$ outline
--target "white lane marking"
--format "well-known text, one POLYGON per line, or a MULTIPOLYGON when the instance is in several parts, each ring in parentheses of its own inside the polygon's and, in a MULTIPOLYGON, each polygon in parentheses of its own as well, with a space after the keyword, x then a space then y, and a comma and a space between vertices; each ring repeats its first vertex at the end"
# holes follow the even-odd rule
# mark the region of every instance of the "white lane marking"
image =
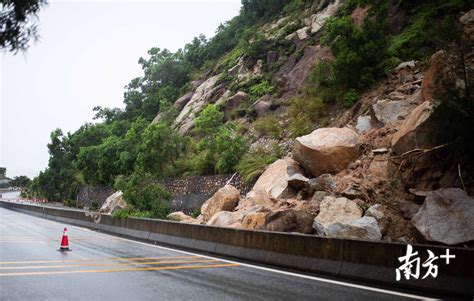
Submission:
POLYGON ((17 240, 19 241, 15 241, 11 240, 13 241, 0 241, 0 244, 9 243, 38 243, 46 245, 44 244, 47 244, 43 241, 23 241, 17 240))
POLYGON ((312 276, 299 274, 255 265, 229 260, 201 254, 165 247, 128 239, 121 237, 99 232, 86 228, 75 226, 71 226, 73 227, 82 230, 108 236, 116 237, 122 240, 142 245, 149 246, 165 250, 172 251, 180 253, 204 257, 217 260, 224 262, 233 263, 252 268, 276 273, 312 280, 344 286, 365 290, 377 292, 387 294, 410 298, 414 299, 431 300, 439 300, 441 299, 436 299, 424 297, 424 296, 405 293, 361 285, 354 284, 345 282, 312 276))
MULTIPOLYGON (((415 299, 432 300, 440 300, 438 299, 433 299, 418 295, 404 293, 383 289, 350 283, 318 277, 299 274, 255 265, 244 263, 201 254, 160 246, 133 240, 96 231, 83 227, 71 225, 69 227, 100 235, 102 235, 146 246, 152 247, 184 254, 205 257, 211 259, 215 259, 224 262, 239 264, 239 265, 270 272, 282 274, 316 281, 334 284, 349 287, 382 293, 392 295, 415 299)), ((34 218, 45 221, 63 225, 65 223, 34 217, 34 218)), ((27 216, 33 217, 29 215, 27 216)))

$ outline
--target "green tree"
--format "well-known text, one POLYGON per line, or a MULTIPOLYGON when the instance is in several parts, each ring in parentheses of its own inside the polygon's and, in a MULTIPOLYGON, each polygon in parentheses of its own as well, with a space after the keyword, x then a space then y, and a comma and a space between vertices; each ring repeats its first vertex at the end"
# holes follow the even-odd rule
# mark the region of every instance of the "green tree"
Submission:
POLYGON ((31 181, 29 178, 29 177, 22 175, 24 176, 18 176, 14 177, 12 183, 11 181, 10 186, 17 187, 21 187, 23 188, 28 186, 31 181))
POLYGON ((169 174, 174 162, 184 150, 184 144, 181 136, 164 123, 156 123, 147 127, 141 136, 141 143, 138 149, 137 163, 139 168, 144 171, 155 175, 161 178, 167 174, 169 174))
POLYGON ((230 172, 234 170, 238 162, 247 149, 246 141, 236 133, 233 125, 229 123, 224 125, 223 121, 224 113, 220 112, 215 105, 211 104, 204 109, 196 120, 196 130, 203 136, 197 144, 197 149, 201 152, 200 156, 201 160, 200 165, 201 171, 205 173, 224 172, 230 172))
POLYGON ((0 178, 2 178, 6 177, 6 173, 7 169, 4 167, 0 167, 0 178))
POLYGON ((377 7, 376 13, 374 9, 370 9, 371 15, 365 19, 364 24, 361 26, 354 24, 350 15, 344 15, 340 17, 332 17, 327 20, 324 34, 321 41, 324 45, 329 45, 334 56, 334 60, 331 65, 332 84, 345 90, 354 89, 363 89, 368 87, 374 83, 377 77, 383 75, 384 70, 380 67, 382 62, 388 58, 386 31, 388 26, 387 19, 387 10, 386 3, 384 2, 377 7))
POLYGON ((154 176, 141 170, 138 170, 128 177, 121 176, 117 178, 114 188, 122 191, 125 199, 129 205, 138 210, 143 212, 145 216, 152 217, 165 218, 170 210, 169 204, 170 194, 165 190, 163 186, 159 184, 154 176))
POLYGON ((18 0, 1 0, 0 23, 0 48, 15 52, 27 49, 29 45, 29 41, 32 39, 36 40, 38 38, 37 25, 35 21, 38 19, 37 15, 41 8, 46 4, 46 0, 30 0, 26 1, 18 0))

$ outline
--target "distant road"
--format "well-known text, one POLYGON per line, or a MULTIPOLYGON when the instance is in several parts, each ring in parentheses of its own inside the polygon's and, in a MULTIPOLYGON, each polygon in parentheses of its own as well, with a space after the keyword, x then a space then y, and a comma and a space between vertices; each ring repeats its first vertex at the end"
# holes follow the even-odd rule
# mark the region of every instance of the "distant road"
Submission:
POLYGON ((21 193, 21 191, 17 190, 12 191, 6 190, 0 190, 0 191, 1 198, 19 198, 21 193))
POLYGON ((0 300, 212 300, 389 300, 418 299, 422 297, 346 283, 284 272, 258 267, 128 240, 91 231, 87 229, 66 225, 0 208, 0 300), (68 227, 71 252, 62 253, 57 251, 64 226, 68 227))

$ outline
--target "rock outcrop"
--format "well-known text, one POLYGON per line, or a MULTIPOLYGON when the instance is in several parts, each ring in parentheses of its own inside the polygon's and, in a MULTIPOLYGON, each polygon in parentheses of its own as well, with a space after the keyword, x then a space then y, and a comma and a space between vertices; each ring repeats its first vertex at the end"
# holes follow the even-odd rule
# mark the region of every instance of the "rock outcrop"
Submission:
POLYGON ((189 92, 180 97, 179 99, 175 101, 174 105, 177 110, 180 111, 184 108, 184 107, 191 99, 194 94, 194 92, 190 91, 192 92, 189 92))
MULTIPOLYGON (((327 19, 328 18, 335 15, 339 10, 341 7, 343 3, 343 1, 337 0, 332 2, 327 5, 327 7, 317 13, 312 15, 308 18, 304 22, 309 25, 311 34, 314 34, 318 32, 324 25, 327 19)), ((328 2, 322 1, 321 0, 320 5, 327 3, 328 2)))
POLYGON ((209 78, 200 85, 196 90, 190 99, 184 107, 176 118, 175 122, 180 128, 180 133, 184 134, 191 128, 189 125, 194 119, 205 107, 209 103, 210 99, 214 94, 219 87, 216 87, 216 83, 220 77, 220 74, 209 78))
POLYGON ((227 185, 222 188, 218 190, 215 194, 202 205, 201 210, 201 214, 206 222, 218 212, 221 211, 232 211, 238 205, 240 197, 240 193, 233 185, 227 185))
POLYGON ((292 197, 295 193, 288 183, 288 178, 297 173, 300 174, 304 173, 301 167, 293 159, 289 158, 280 159, 271 164, 259 178, 255 184, 252 190, 255 191, 264 191, 274 198, 283 198, 292 197))
POLYGON ((440 189, 429 193, 423 205, 413 218, 412 223, 423 236, 426 240, 439 242, 451 245, 462 243, 474 240, 474 199, 469 197, 463 190, 456 188, 449 188, 445 189, 440 189))
POLYGON ((119 210, 124 208, 128 206, 123 198, 123 194, 122 191, 117 191, 108 197, 102 206, 99 211, 101 213, 108 214, 112 214, 118 210, 119 210))
POLYGON ((357 146, 358 136, 355 132, 347 128, 322 128, 314 131, 308 135, 296 138, 292 153, 295 160, 303 166, 305 170, 309 172, 316 177, 324 173, 334 174, 346 168, 349 163, 356 159, 359 155, 359 151, 357 146))

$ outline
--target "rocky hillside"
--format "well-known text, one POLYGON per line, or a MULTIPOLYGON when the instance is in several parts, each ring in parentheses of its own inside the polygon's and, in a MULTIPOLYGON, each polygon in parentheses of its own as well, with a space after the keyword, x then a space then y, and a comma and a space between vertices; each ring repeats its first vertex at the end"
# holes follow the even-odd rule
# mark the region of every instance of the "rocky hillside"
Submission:
MULTIPOLYGON (((195 219, 182 213, 171 213, 168 218, 187 222, 229 227, 313 234, 333 237, 410 242, 436 242, 454 245, 474 240, 474 199, 468 196, 474 194, 472 129, 473 125, 474 9, 457 15, 456 23, 460 29, 459 37, 434 52, 426 62, 415 58, 392 65, 386 75, 376 79, 375 83, 350 100, 352 89, 345 95, 346 103, 325 101, 324 109, 314 109, 307 98, 321 95, 310 90, 324 90, 324 83, 314 80, 315 70, 324 63, 340 59, 333 52, 334 44, 320 45, 326 22, 336 22, 330 16, 348 15, 355 26, 362 26, 367 18, 377 18, 370 5, 349 8, 338 1, 307 9, 290 34, 287 29, 293 22, 284 17, 262 26, 262 34, 270 40, 285 32, 284 39, 295 44, 294 51, 286 57, 274 50, 267 51, 264 57, 256 60, 244 55, 238 56, 228 69, 217 69, 220 73, 210 72, 194 82, 190 90, 174 104, 180 112, 174 123, 181 134, 191 134, 198 114, 209 104, 216 104, 225 114, 226 120, 234 120, 251 138, 251 149, 269 148, 272 143, 277 143, 289 154, 269 165, 259 177, 252 191, 243 197, 232 185, 225 186, 202 206, 200 216, 195 219), (316 115, 308 134, 294 137, 296 120, 306 118, 305 110, 316 115), (256 94, 254 85, 249 90, 246 83, 255 81, 273 88, 256 94)), ((390 4, 388 21, 391 30, 400 32, 410 21, 401 7, 390 4)))
MULTIPOLYGON (((474 194, 474 142, 471 131, 474 127, 473 68, 474 11, 471 2, 466 0, 433 1, 307 0, 243 0, 240 14, 218 28, 215 36, 209 39, 201 35, 174 53, 166 49, 151 48, 146 58, 140 58, 144 76, 133 79, 125 88, 123 109, 95 107, 97 123, 84 125, 74 133, 63 134, 58 128, 51 135, 49 167, 32 181, 25 193, 73 204, 79 186, 105 185, 124 192, 118 198, 126 201, 115 214, 120 217, 135 216, 178 219, 188 222, 220 226, 313 234, 335 237, 412 242, 469 243, 474 239, 474 200, 468 196, 474 194), (225 186, 202 206, 200 214, 169 213, 169 194, 161 183, 173 177, 239 173, 247 182, 256 181, 252 190, 245 196, 231 186, 225 186)), ((107 212, 116 210, 112 198, 107 212)))

